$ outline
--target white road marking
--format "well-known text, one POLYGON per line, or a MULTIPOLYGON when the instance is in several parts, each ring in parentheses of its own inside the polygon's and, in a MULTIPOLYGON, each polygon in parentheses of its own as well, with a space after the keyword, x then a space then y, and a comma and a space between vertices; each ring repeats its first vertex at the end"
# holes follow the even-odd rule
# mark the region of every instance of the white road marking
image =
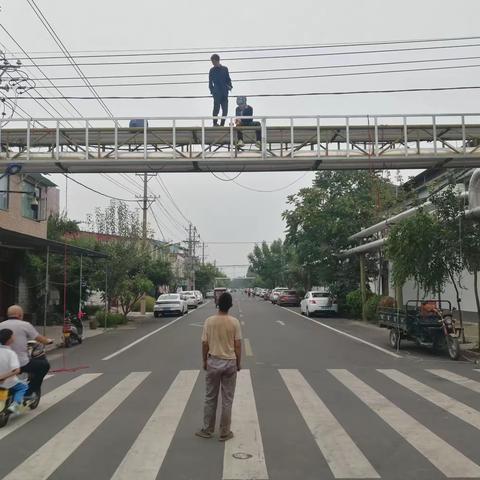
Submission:
POLYGON ((105 361, 109 360, 129 349, 153 335, 154 335, 164 329, 175 323, 185 316, 181 316, 176 318, 170 322, 147 334, 122 348, 111 354, 103 358, 102 360, 105 361))
POLYGON ((41 480, 46 480, 108 417, 145 379, 151 372, 132 372, 111 389, 74 420, 59 432, 5 477, 4 480, 23 480, 27 478, 33 478, 41 480))
POLYGON ((130 480, 134 479, 149 480, 155 480, 166 455, 198 376, 199 370, 180 371, 163 398, 144 427, 114 474, 111 480, 130 480))
POLYGON ((415 393, 430 402, 474 427, 480 430, 480 412, 459 401, 456 400, 412 378, 397 370, 391 369, 378 369, 378 371, 397 383, 415 393))
POLYGON ((248 480, 252 479, 263 480, 268 479, 268 475, 265 460, 261 435, 250 373, 248 370, 241 370, 237 376, 237 382, 233 405, 232 413, 234 437, 226 442, 224 452, 223 474, 222 478, 225 480, 248 480), (245 453, 252 456, 245 459, 237 459, 232 456, 237 453, 245 453))
POLYGON ((461 376, 447 370, 441 369, 428 369, 427 371, 435 375, 469 389, 477 393, 480 393, 480 382, 461 376))
POLYGON ((402 356, 395 353, 372 343, 343 331, 335 328, 331 326, 314 319, 306 317, 288 308, 283 308, 286 310, 302 318, 302 319, 310 321, 319 325, 325 328, 347 337, 360 343, 364 344, 395 358, 402 358, 402 356))
POLYGON ((190 323, 189 326, 199 327, 203 328, 203 324, 199 323, 190 323))
POLYGON ((0 440, 32 420, 62 400, 101 375, 100 373, 91 373, 89 374, 84 374, 74 378, 66 383, 42 396, 39 406, 34 410, 30 411, 26 414, 10 420, 7 426, 0 429, 0 440))
POLYGON ((247 356, 254 356, 250 341, 248 340, 250 339, 246 338, 244 340, 244 347, 246 355, 247 356))
POLYGON ((50 378, 54 376, 54 374, 48 374, 44 377, 44 381, 49 379, 50 378))
POLYGON ((246 324, 244 320, 241 320, 241 325, 244 326, 246 324))
POLYGON ((418 451, 448 478, 480 478, 480 467, 460 452, 425 427, 415 419, 395 405, 382 395, 347 370, 337 369, 328 369, 331 374, 370 408, 374 412, 418 451))
POLYGON ((280 320, 276 320, 276 323, 278 323, 283 326, 285 326, 285 323, 284 322, 280 320))
POLYGON ((380 478, 380 476, 347 433, 298 370, 278 370, 299 410, 329 466, 335 478, 380 478))

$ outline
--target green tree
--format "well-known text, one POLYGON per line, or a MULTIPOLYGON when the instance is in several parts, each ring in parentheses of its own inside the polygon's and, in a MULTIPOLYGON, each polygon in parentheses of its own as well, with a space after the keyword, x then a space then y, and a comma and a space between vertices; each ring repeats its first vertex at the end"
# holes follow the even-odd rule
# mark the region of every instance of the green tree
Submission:
POLYGON ((209 263, 205 263, 204 265, 200 265, 196 268, 195 273, 195 280, 196 288, 204 293, 209 290, 213 289, 215 286, 216 279, 223 278, 227 279, 226 275, 221 271, 213 264, 209 263))
POLYGON ((258 277, 257 285, 270 288, 274 288, 280 285, 286 285, 289 281, 288 274, 288 266, 290 254, 288 247, 280 239, 275 241, 269 246, 265 241, 260 245, 255 245, 254 249, 248 256, 250 267, 249 271, 258 277))
MULTIPOLYGON (((380 220, 380 212, 388 211, 396 201, 395 188, 387 178, 382 178, 374 173, 361 171, 337 172, 324 171, 318 172, 312 187, 302 189, 296 194, 288 197, 289 209, 282 214, 287 226, 286 242, 294 248, 297 268, 303 269, 306 289, 314 285, 325 285, 342 299, 348 292, 357 288, 359 284, 359 268, 358 257, 344 258, 339 255, 341 251, 351 246, 349 236, 367 226, 380 220)), ((373 263, 369 261, 368 270, 373 271, 373 263)))

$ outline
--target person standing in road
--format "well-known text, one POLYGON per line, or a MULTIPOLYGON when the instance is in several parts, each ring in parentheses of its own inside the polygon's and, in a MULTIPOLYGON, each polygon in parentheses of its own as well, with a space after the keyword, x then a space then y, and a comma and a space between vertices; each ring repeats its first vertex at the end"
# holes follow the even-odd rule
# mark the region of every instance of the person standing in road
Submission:
POLYGON ((220 423, 220 432, 219 441, 225 441, 230 439, 234 436, 231 430, 231 416, 237 373, 241 367, 241 328, 238 319, 229 315, 228 313, 233 303, 231 293, 224 292, 220 297, 218 302, 219 310, 218 314, 208 318, 205 322, 202 337, 203 368, 206 372, 206 392, 204 410, 204 423, 203 428, 196 432, 197 436, 204 438, 211 438, 214 432, 219 394, 221 387, 222 401, 222 407, 220 423))
MULTIPOLYGON (((214 101, 213 112, 213 117, 218 116, 221 106, 222 112, 222 116, 225 117, 228 115, 228 93, 233 88, 228 69, 227 67, 220 64, 220 58, 218 54, 213 54, 211 57, 211 61, 213 65, 209 72, 209 89, 214 101)), ((225 125, 225 118, 222 118, 220 123, 221 127, 225 125)), ((218 122, 216 118, 213 121, 213 126, 218 126, 218 122)))
POLYGON ((23 320, 24 314, 23 309, 18 305, 11 305, 7 311, 7 320, 0 323, 0 329, 9 329, 13 332, 14 340, 9 347, 17 354, 19 361, 21 373, 28 373, 30 376, 29 387, 26 396, 32 396, 32 394, 40 395, 40 392, 43 379, 50 369, 50 364, 46 358, 34 358, 30 359, 28 353, 28 340, 34 340, 45 345, 53 343, 53 340, 43 336, 28 322, 23 320))

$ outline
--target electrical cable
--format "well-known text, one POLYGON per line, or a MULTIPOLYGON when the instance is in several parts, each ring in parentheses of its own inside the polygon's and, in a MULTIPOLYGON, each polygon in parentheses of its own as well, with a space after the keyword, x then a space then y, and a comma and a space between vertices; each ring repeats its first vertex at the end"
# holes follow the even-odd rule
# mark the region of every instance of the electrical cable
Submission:
MULTIPOLYGON (((233 61, 285 59, 302 58, 336 56, 381 53, 408 52, 413 51, 424 51, 459 48, 470 48, 480 46, 479 42, 474 44, 448 45, 443 45, 419 47, 410 47, 390 49, 364 50, 337 52, 309 53, 285 55, 277 55, 222 58, 223 61, 233 61)), ((200 59, 154 60, 145 60, 106 62, 77 62, 76 65, 81 66, 100 66, 123 65, 158 64, 196 63, 205 63, 205 58, 200 59)), ((43 67, 63 67, 70 66, 70 63, 48 63, 39 65, 43 67)), ((32 2, 35 0, 26 0, 32 2)))
POLYGON ((127 186, 122 184, 115 179, 109 176, 108 174, 100 173, 101 176, 105 178, 113 184, 123 189, 123 190, 127 190, 130 193, 134 195, 136 195, 138 192, 133 191, 132 189, 127 186))
MULTIPOLYGON (((297 67, 257 69, 230 71, 230 75, 257 73, 268 73, 288 71, 300 71, 321 69, 352 68, 379 66, 400 65, 404 64, 433 63, 451 61, 478 60, 480 56, 465 56, 463 57, 454 57, 434 59, 423 59, 396 61, 359 63, 349 64, 344 64, 297 67)), ((187 72, 151 74, 137 74, 95 75, 89 76, 89 80, 106 79, 139 78, 173 77, 192 76, 206 76, 206 71, 200 72, 187 72)), ((64 76, 62 77, 51 77, 52 80, 79 80, 78 77, 64 76)), ((32 78, 31 81, 42 80, 40 79, 32 78)))
MULTIPOLYGON (((437 87, 425 87, 397 89, 375 90, 360 90, 342 91, 320 92, 304 92, 278 93, 244 94, 250 98, 287 97, 314 96, 337 96, 346 95, 369 94, 400 93, 430 92, 447 91, 475 90, 480 89, 480 85, 467 85, 465 86, 437 87)), ((156 99, 160 100, 167 99, 211 99, 211 95, 139 95, 135 96, 102 96, 103 99, 114 100, 149 100, 156 99)), ((97 100, 93 97, 75 96, 70 96, 66 98, 81 100, 97 100)), ((32 98, 42 100, 59 98, 57 97, 50 97, 41 96, 32 98)), ((26 97, 19 97, 20 100, 26 97)))
POLYGON ((163 230, 160 226, 160 225, 156 216, 153 210, 150 205, 150 207, 151 213, 154 220, 157 226, 159 232, 164 242, 165 240, 166 242, 165 234, 164 236, 163 230))
POLYGON ((156 176, 157 181, 162 189, 164 191, 174 207, 179 212, 182 217, 188 224, 192 223, 184 214, 180 208, 178 206, 169 191, 166 185, 161 177, 156 176))
POLYGON ((66 178, 83 187, 93 192, 105 197, 115 200, 125 202, 138 202, 138 200, 134 199, 125 199, 109 195, 94 189, 86 185, 70 176, 65 173, 62 174, 66 177, 66 178))
POLYGON ((263 190, 250 187, 239 183, 235 180, 233 180, 233 183, 245 189, 253 192, 262 193, 272 193, 281 191, 286 189, 295 184, 305 177, 308 173, 311 173, 308 171, 302 174, 302 175, 292 182, 282 187, 270 190, 263 190))
MULTIPOLYGON (((278 45, 274 45, 247 47, 229 47, 225 48, 214 47, 223 53, 254 52, 289 50, 298 50, 328 48, 338 48, 366 46, 404 44, 427 43, 456 41, 473 40, 479 40, 480 36, 469 36, 465 37, 455 37, 424 39, 398 40, 386 40, 371 42, 363 42, 343 43, 321 44, 278 45)), ((117 53, 122 51, 115 50, 108 53, 104 51, 97 53, 71 55, 74 58, 101 58, 114 57, 137 56, 156 56, 197 54, 211 54, 213 48, 199 47, 201 49, 187 49, 164 51, 135 51, 129 50, 122 53, 117 53)), ((34 58, 38 60, 57 59, 59 56, 40 56, 34 58)))
POLYGON ((97 99, 100 104, 109 116, 113 118, 113 114, 108 107, 104 101, 99 96, 95 89, 91 85, 88 79, 84 74, 80 67, 74 60, 61 40, 38 6, 35 2, 35 0, 27 0, 27 2, 30 6, 40 21, 47 31, 57 44, 62 51, 64 55, 69 61, 70 65, 74 67, 74 68, 87 85, 90 85, 90 90, 97 99))
MULTIPOLYGON (((437 67, 428 67, 409 69, 379 70, 360 72, 347 72, 326 74, 279 77, 248 78, 236 79, 235 82, 246 82, 298 80, 303 79, 326 78, 373 75, 400 73, 410 73, 432 71, 477 68, 480 64, 473 64, 471 65, 441 66, 437 67)), ((95 84, 94 87, 122 88, 127 87, 162 86, 172 85, 176 86, 181 85, 206 84, 204 80, 194 80, 192 81, 168 82, 155 82, 133 83, 123 84, 119 83, 103 84, 95 84)), ((69 88, 88 88, 88 85, 62 85, 58 87, 64 89, 69 88)), ((47 86, 40 86, 35 89, 51 88, 47 86)))

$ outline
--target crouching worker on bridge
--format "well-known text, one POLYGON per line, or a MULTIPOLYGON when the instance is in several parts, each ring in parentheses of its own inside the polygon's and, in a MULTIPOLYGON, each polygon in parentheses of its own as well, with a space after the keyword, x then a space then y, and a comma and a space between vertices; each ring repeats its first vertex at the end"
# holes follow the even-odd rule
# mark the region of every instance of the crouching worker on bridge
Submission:
POLYGON ((222 400, 219 441, 226 441, 234 436, 230 429, 233 399, 235 390, 237 373, 240 369, 241 361, 241 330, 239 320, 227 314, 233 303, 231 293, 225 292, 219 297, 218 304, 219 310, 218 314, 208 318, 205 322, 202 337, 203 368, 206 372, 206 392, 204 408, 204 423, 203 428, 196 432, 197 436, 204 438, 211 438, 214 432, 219 394, 221 389, 222 400))
MULTIPOLYGON (((239 96, 236 100, 237 104, 235 116, 240 117, 253 117, 253 108, 247 104, 247 98, 244 96, 239 96)), ((250 126, 260 127, 260 122, 253 121, 253 119, 246 119, 236 118, 236 125, 240 127, 252 127, 250 126)), ((237 146, 240 147, 244 146, 244 137, 243 132, 239 129, 237 129, 237 146)), ((261 128, 256 128, 255 130, 256 144, 257 148, 261 148, 261 128)))

